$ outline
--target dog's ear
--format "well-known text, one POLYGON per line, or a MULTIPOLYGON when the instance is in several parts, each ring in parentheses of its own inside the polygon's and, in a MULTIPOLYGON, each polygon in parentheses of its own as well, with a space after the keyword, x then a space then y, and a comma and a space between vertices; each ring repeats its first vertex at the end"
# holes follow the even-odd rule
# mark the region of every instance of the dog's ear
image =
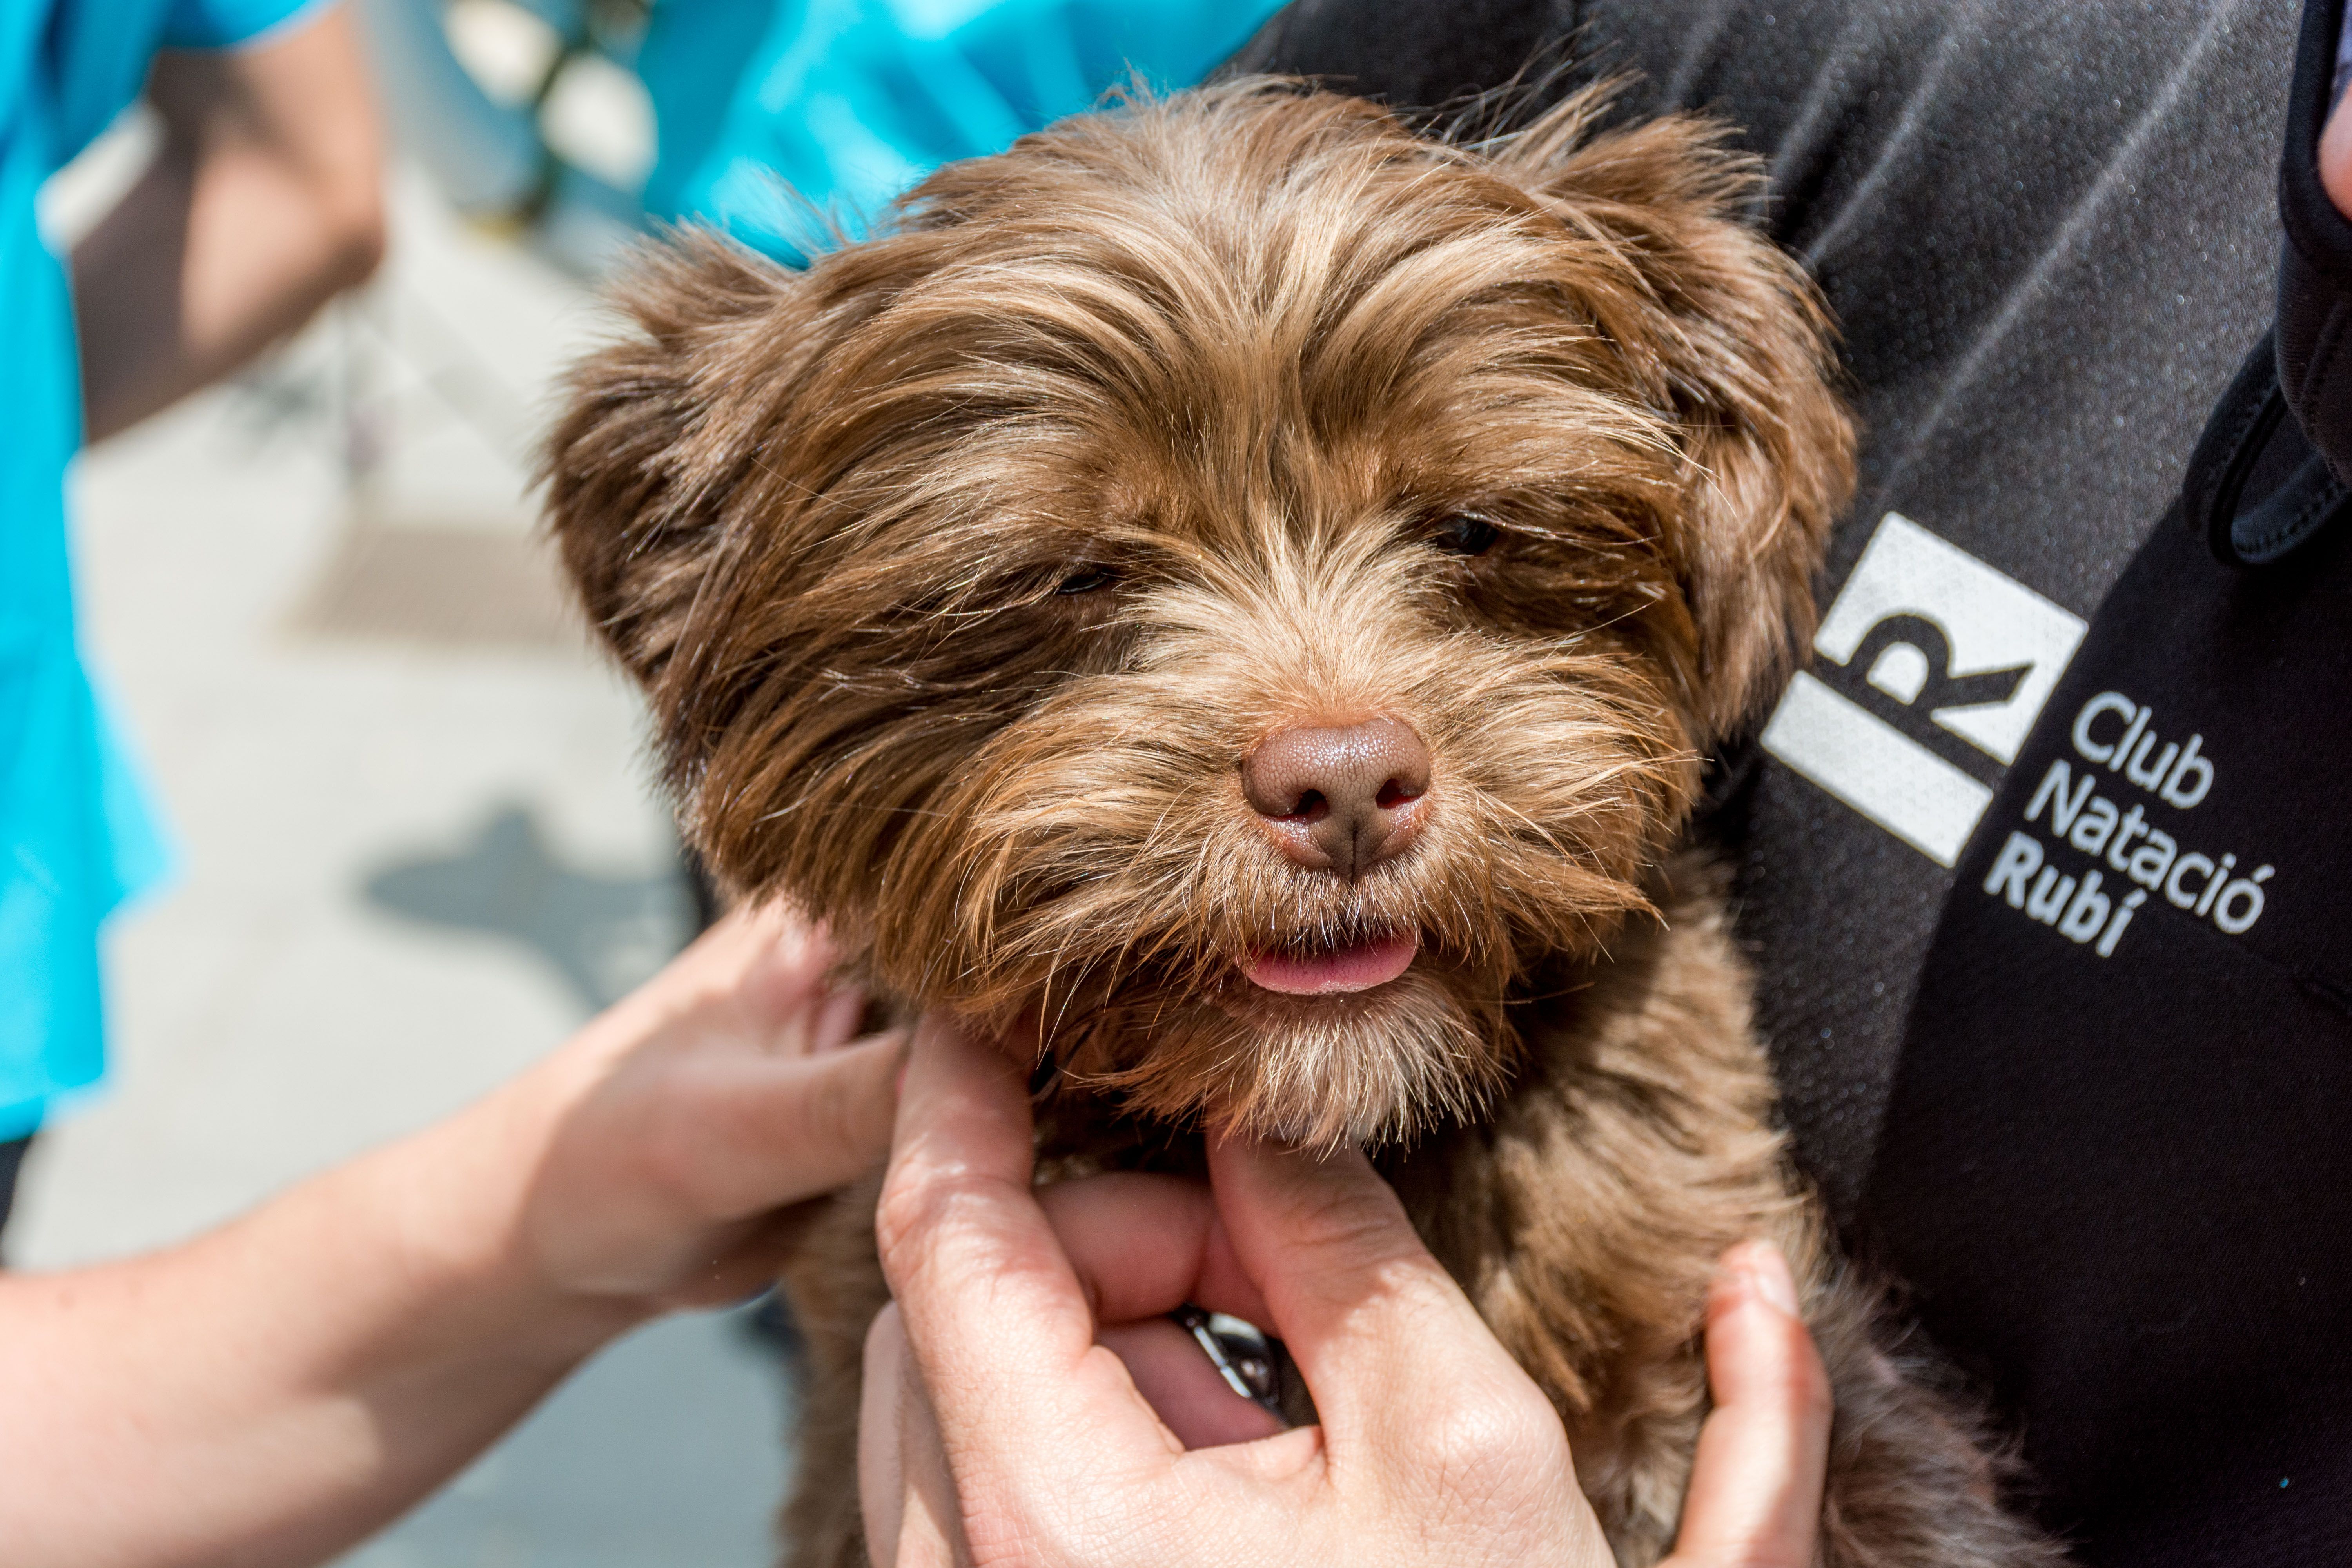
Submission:
POLYGON ((563 410, 541 459, 551 528, 590 622, 625 668, 650 689, 678 653, 695 596, 722 537, 722 506, 758 456, 760 424, 768 410, 759 392, 776 384, 775 345, 801 335, 782 317, 798 309, 799 277, 709 233, 689 229, 647 248, 629 269, 616 297, 635 330, 576 365, 563 387, 563 410))
POLYGON ((1773 699, 1811 639, 1816 616, 1811 587, 1831 526, 1852 495, 1854 429, 1838 390, 1832 329, 1818 292, 1795 263, 1747 219, 1762 181, 1758 161, 1726 148, 1727 127, 1690 115, 1671 115, 1619 130, 1592 133, 1611 99, 1612 83, 1578 92, 1506 145, 1497 163, 1580 236, 1606 243, 1638 286, 1630 299, 1613 289, 1587 303, 1623 354, 1636 382, 1677 428, 1689 483, 1668 541, 1688 602, 1698 656, 1689 709, 1711 740, 1739 732, 1773 699))

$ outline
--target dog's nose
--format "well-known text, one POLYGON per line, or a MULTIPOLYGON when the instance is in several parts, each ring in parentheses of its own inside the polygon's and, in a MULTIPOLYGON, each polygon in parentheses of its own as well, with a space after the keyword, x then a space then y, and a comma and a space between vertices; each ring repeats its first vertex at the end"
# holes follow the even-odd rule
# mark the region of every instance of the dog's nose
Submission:
POLYGON ((1245 798, 1287 857, 1309 869, 1330 869, 1351 882, 1404 849, 1420 830, 1430 784, 1431 761, 1427 747, 1412 728, 1393 719, 1377 719, 1341 726, 1288 726, 1268 734, 1243 761, 1240 773, 1245 798))

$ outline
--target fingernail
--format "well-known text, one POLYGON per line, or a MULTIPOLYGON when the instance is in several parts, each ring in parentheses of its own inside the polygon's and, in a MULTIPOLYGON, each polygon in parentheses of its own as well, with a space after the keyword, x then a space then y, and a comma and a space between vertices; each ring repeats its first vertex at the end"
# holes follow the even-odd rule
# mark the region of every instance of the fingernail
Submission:
POLYGON ((1748 1247, 1739 1265, 1740 1271, 1749 1287, 1759 1298, 1790 1316, 1800 1316, 1800 1306, 1793 1280, 1785 1259, 1777 1247, 1760 1243, 1748 1247))

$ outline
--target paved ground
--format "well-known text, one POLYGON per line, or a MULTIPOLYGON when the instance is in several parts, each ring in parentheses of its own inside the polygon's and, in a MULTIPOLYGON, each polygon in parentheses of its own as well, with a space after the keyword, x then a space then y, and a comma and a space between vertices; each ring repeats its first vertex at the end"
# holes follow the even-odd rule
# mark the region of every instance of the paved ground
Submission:
MULTIPOLYGON (((397 188, 394 257, 382 283, 243 384, 215 393, 90 456, 79 474, 79 544, 89 637, 150 760, 185 862, 176 886, 118 924, 110 954, 116 1074, 105 1096, 57 1124, 37 1148, 10 1241, 16 1262, 56 1266, 165 1242, 225 1217, 303 1173, 442 1114, 528 1063, 673 950, 688 919, 665 816, 646 791, 635 698, 591 656, 565 617, 521 497, 525 453, 552 368, 598 328, 578 288, 520 253, 460 228, 417 182, 397 188)), ((767 1521, 783 1471, 784 1395, 775 1363, 734 1320, 704 1317, 649 1330, 597 1362, 446 1493, 350 1562, 357 1568, 746 1568, 768 1560, 767 1521)))

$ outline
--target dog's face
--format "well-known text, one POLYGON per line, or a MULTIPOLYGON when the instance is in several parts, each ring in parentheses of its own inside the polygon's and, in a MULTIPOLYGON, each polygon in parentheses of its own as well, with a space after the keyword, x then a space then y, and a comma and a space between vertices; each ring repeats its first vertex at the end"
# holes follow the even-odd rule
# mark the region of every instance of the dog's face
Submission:
POLYGON ((1735 219, 1751 176, 1689 121, 1588 139, 1581 100, 1511 142, 1472 151, 1423 139, 1367 103, 1255 82, 1084 117, 929 180, 896 231, 788 275, 705 238, 653 263, 630 300, 643 332, 583 365, 549 460, 555 525, 593 618, 649 691, 687 830, 718 873, 747 894, 786 894, 831 921, 893 992, 1014 1031, 1140 1110, 1325 1142, 1374 1139, 1473 1108, 1508 1060, 1505 1000, 1541 957, 1596 952, 1681 825, 1706 746, 1747 720, 1811 628, 1810 575, 1851 465, 1819 311, 1793 268, 1735 219))

